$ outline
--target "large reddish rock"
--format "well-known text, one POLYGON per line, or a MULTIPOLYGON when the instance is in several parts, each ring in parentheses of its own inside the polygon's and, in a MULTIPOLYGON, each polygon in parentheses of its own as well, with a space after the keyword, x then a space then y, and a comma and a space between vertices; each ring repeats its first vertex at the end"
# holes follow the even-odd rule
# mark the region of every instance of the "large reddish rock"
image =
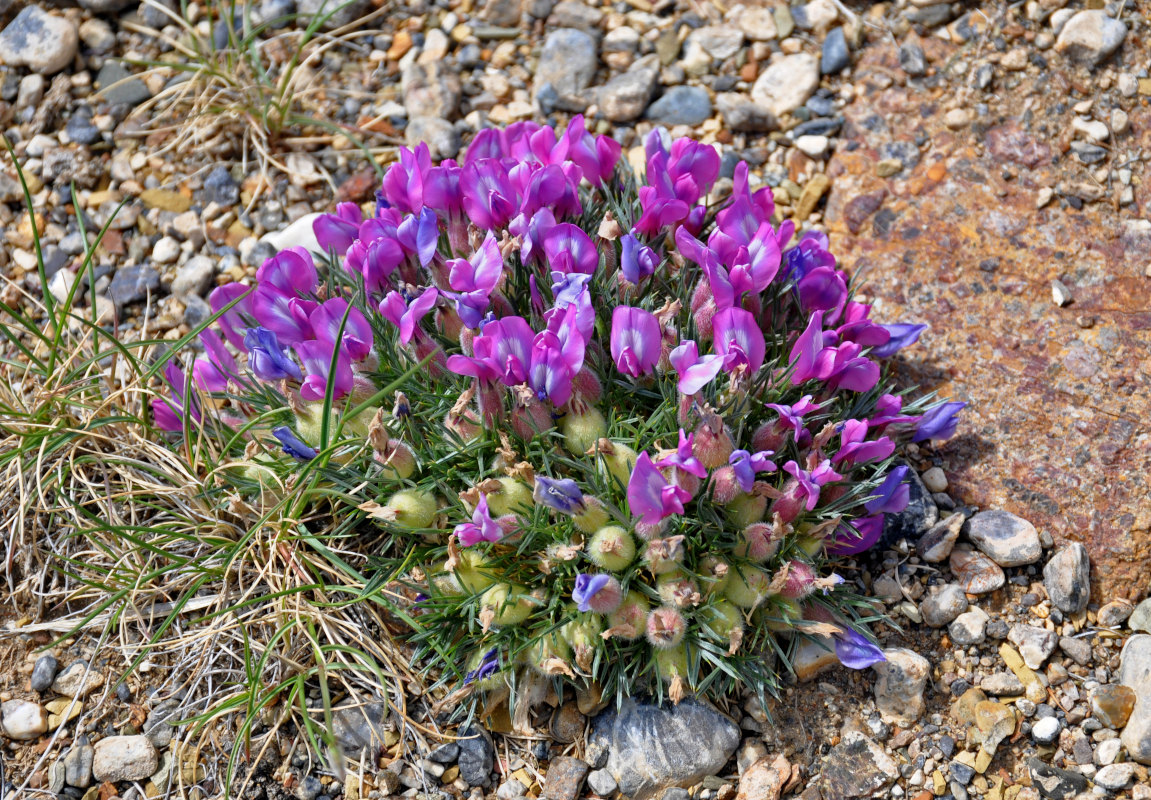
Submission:
MULTIPOLYGON (((1082 98, 1076 75, 1058 67, 997 96, 1002 99, 968 128, 950 131, 941 123, 955 85, 943 82, 934 90, 901 86, 895 47, 867 49, 855 79, 867 89, 846 109, 842 140, 827 170, 833 181, 825 216, 834 251, 849 270, 864 277, 881 321, 925 321, 931 328, 897 365, 904 381, 969 403, 959 435, 934 451, 956 495, 965 501, 1018 514, 1063 541, 1082 541, 1092 560, 1093 599, 1146 594, 1151 561, 1151 281, 1144 271, 1151 262, 1151 224, 1136 217, 1149 207, 1118 207, 1116 188, 1099 185, 1067 149, 1071 102, 1082 98), (918 161, 891 178, 879 178, 875 166, 897 142, 920 142, 918 161), (1078 210, 1056 198, 1040 209, 1036 202, 1045 186, 1074 196, 1103 195, 1078 210), (1070 288, 1074 301, 1062 308, 1053 303, 1051 283, 1056 278, 1070 288)), ((1131 111, 1130 150, 1151 145, 1151 112, 1139 107, 1131 111)), ((1148 203, 1138 188, 1136 203, 1148 203)))

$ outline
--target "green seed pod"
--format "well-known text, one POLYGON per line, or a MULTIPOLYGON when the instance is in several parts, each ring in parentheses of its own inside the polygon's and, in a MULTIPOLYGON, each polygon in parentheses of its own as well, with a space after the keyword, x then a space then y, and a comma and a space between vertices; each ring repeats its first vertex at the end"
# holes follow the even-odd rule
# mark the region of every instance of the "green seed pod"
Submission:
POLYGON ((639 455, 634 450, 626 445, 616 442, 605 441, 599 443, 597 456, 601 471, 610 484, 621 490, 626 490, 639 455))
POLYGON ((767 506, 767 498, 756 495, 742 494, 725 506, 725 513, 728 519, 735 525, 741 527, 746 527, 763 520, 767 506))
POLYGON ((530 597, 524 587, 507 584, 497 584, 487 589, 480 598, 481 607, 491 609, 495 614, 493 624, 497 626, 517 625, 525 621, 536 607, 534 599, 530 597))
POLYGON ((458 563, 455 569, 455 578, 464 590, 473 594, 482 591, 495 583, 498 576, 491 568, 486 558, 478 551, 474 549, 465 549, 459 554, 458 563))
POLYGON ((582 456, 601 438, 607 435, 607 424, 605 419, 599 411, 593 407, 588 407, 584 414, 568 414, 560 421, 560 431, 564 439, 564 446, 573 455, 582 456))
POLYGON ((435 497, 430 493, 412 489, 398 492, 393 495, 385 505, 385 512, 397 526, 412 529, 432 528, 437 508, 435 497))
POLYGON ((708 556, 700 560, 699 571, 704 578, 702 582, 702 593, 708 595, 721 594, 725 589, 731 573, 731 567, 727 562, 713 556, 708 556))
POLYGON ((686 576, 682 571, 676 571, 658 576, 656 583, 656 587, 662 602, 666 605, 681 608, 697 605, 700 601, 701 597, 697 583, 692 579, 686 576))
POLYGON ((553 674, 548 669, 550 659, 558 659, 564 662, 570 662, 572 653, 570 647, 557 630, 541 637, 528 649, 528 663, 538 671, 546 675, 553 674))
POLYGON ((727 641, 732 632, 743 629, 744 619, 742 612, 732 603, 725 601, 720 601, 702 611, 702 618, 707 627, 723 641, 727 641))
POLYGON ((644 596, 634 591, 629 591, 618 609, 608 616, 608 623, 613 632, 613 636, 626 640, 634 640, 643 636, 646 629, 646 622, 650 607, 649 603, 644 596))
POLYGON ((587 555, 596 565, 606 570, 618 572, 626 568, 635 559, 636 549, 634 540, 630 533, 620 526, 607 526, 600 529, 593 535, 586 548, 587 555))
POLYGON ((772 599, 772 603, 762 609, 763 622, 770 630, 778 632, 788 632, 796 629, 796 623, 803 619, 803 610, 798 600, 788 599, 781 596, 777 596, 772 599))
POLYGON ((564 625, 559 632, 563 639, 574 649, 581 647, 597 648, 602 645, 602 637, 603 627, 602 618, 596 614, 585 614, 576 612, 574 619, 564 625))
POLYGON ((591 534, 605 526, 609 520, 609 516, 602 502, 594 497, 585 494, 584 499, 585 512, 572 517, 575 527, 584 533, 591 534))
POLYGON ((748 609, 753 608, 764 600, 770 580, 766 573, 749 565, 743 565, 737 569, 730 570, 726 587, 724 593, 727 598, 738 607, 748 609))
POLYGON ((497 479, 501 486, 500 490, 486 494, 490 514, 494 517, 517 513, 529 513, 534 503, 531 489, 522 482, 510 477, 504 477, 497 479))
POLYGON ((676 677, 686 681, 688 677, 689 668, 687 650, 682 644, 670 648, 655 650, 655 658, 658 671, 662 681, 669 683, 676 677))

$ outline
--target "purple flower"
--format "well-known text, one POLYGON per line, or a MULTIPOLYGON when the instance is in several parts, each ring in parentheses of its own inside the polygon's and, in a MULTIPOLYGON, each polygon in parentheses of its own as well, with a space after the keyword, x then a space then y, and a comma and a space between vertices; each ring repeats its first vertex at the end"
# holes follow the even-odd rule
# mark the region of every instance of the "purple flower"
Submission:
MULTIPOLYGON (((733 176, 733 188, 730 203, 716 214, 717 228, 729 236, 744 244, 750 243, 761 230, 761 225, 773 216, 775 208, 771 190, 765 187, 752 194, 748 181, 749 171, 747 163, 741 161, 736 167, 733 176)), ((779 239, 776 243, 778 253, 779 239)))
POLYGON ((346 299, 338 297, 327 300, 312 311, 309 321, 316 338, 327 345, 334 346, 341 324, 343 324, 341 347, 345 354, 354 361, 360 361, 366 358, 371 352, 374 340, 372 328, 362 313, 356 307, 350 307, 346 299))
POLYGON ((564 136, 568 158, 579 166, 584 178, 594 186, 601 186, 610 178, 620 157, 622 149, 619 143, 607 136, 594 136, 588 132, 582 115, 576 115, 569 123, 564 136))
POLYGON ((848 627, 835 635, 835 648, 837 657, 844 666, 853 669, 859 670, 887 660, 881 648, 853 629, 848 627))
POLYGON ((905 481, 910 468, 906 466, 898 466, 890 471, 881 485, 874 492, 876 496, 865 504, 865 508, 869 514, 890 513, 897 513, 904 510, 907 506, 909 501, 909 486, 905 481))
POLYGON ((891 338, 891 334, 885 327, 874 323, 868 319, 872 306, 851 301, 846 303, 841 320, 842 324, 835 330, 840 341, 851 341, 865 347, 876 347, 887 344, 891 338))
POLYGON ((877 428, 890 424, 919 421, 919 416, 910 416, 901 414, 903 398, 896 395, 882 394, 877 401, 874 414, 869 421, 870 427, 877 428))
POLYGON ((848 420, 840 426, 841 448, 831 459, 833 463, 849 466, 885 459, 894 452, 894 442, 886 436, 870 441, 864 441, 870 424, 865 420, 848 420))
POLYGON ((406 346, 411 340, 418 329, 418 325, 421 319, 432 310, 439 295, 439 291, 433 287, 428 287, 418 297, 409 304, 399 292, 394 291, 389 293, 379 305, 378 309, 381 315, 397 326, 400 331, 400 342, 406 346))
POLYGON ((396 230, 396 236, 404 251, 416 254, 421 266, 426 266, 432 259, 435 254, 439 236, 439 226, 437 217, 432 209, 425 207, 417 215, 413 214, 406 217, 401 221, 396 230))
POLYGON ((273 287, 286 296, 293 297, 315 294, 318 284, 318 275, 310 252, 302 247, 294 247, 282 251, 267 260, 258 268, 256 277, 261 288, 273 287))
POLYGON ((878 514, 854 520, 850 523, 843 523, 836 530, 826 546, 826 552, 830 555, 836 556, 843 555, 854 555, 864 552, 872 547, 878 542, 882 535, 884 527, 884 514, 878 514))
POLYGON ((681 393, 686 396, 695 394, 716 377, 724 365, 724 356, 715 354, 699 356, 696 341, 686 340, 670 352, 669 360, 679 375, 678 388, 681 393))
POLYGON ((541 208, 531 216, 520 214, 509 224, 509 232, 513 235, 518 237, 522 240, 521 261, 525 264, 529 263, 534 257, 542 261, 543 257, 543 242, 546 235, 557 223, 553 212, 547 208, 541 208))
POLYGON ((460 188, 460 176, 463 170, 455 161, 448 159, 433 167, 424 175, 423 190, 423 200, 426 208, 430 208, 447 220, 455 220, 463 216, 462 195, 460 188))
POLYGON ((746 450, 734 450, 729 458, 729 464, 733 466, 737 481, 742 491, 749 494, 754 486, 755 474, 759 472, 774 472, 777 468, 774 462, 770 461, 768 457, 774 454, 771 450, 761 451, 753 454, 746 450))
POLYGON ((766 404, 766 406, 779 414, 778 424, 793 431, 795 439, 798 442, 804 429, 803 417, 808 413, 821 408, 821 404, 811 403, 813 395, 806 395, 797 402, 789 406, 780 404, 766 404))
POLYGON ((859 392, 867 392, 876 385, 880 376, 879 365, 870 359, 859 355, 863 346, 854 342, 843 342, 837 347, 826 351, 832 354, 832 364, 827 379, 828 387, 835 391, 842 389, 859 392))
POLYGON ((171 399, 163 398, 152 398, 150 404, 154 419, 161 429, 169 431, 183 431, 185 410, 190 404, 192 417, 197 423, 201 419, 199 404, 194 396, 189 399, 187 392, 187 382, 184 370, 173 361, 169 361, 164 369, 164 379, 171 391, 171 399))
POLYGON ((248 364, 255 376, 263 381, 272 382, 290 378, 299 381, 304 378, 299 367, 289 356, 286 350, 280 345, 274 331, 261 327, 247 329, 243 342, 248 352, 248 364))
POLYGON ((522 317, 511 316, 489 321, 482 326, 481 333, 473 342, 474 357, 453 355, 447 359, 447 368, 453 372, 483 380, 498 380, 510 387, 527 383, 531 366, 533 342, 535 335, 530 326, 522 317))
POLYGON ((621 240, 622 251, 620 263, 621 271, 625 280, 634 285, 638 285, 644 278, 653 275, 659 263, 659 259, 655 252, 649 247, 640 243, 634 235, 630 233, 623 236, 621 240))
POLYGON ((669 483, 652 461, 649 455, 645 452, 638 457, 629 480, 627 491, 627 498, 632 515, 640 517, 642 522, 649 525, 655 525, 672 514, 684 514, 684 503, 691 499, 691 493, 684 489, 669 483))
POLYGON ((653 313, 638 308, 618 305, 613 312, 610 339, 610 348, 613 359, 619 371, 634 378, 650 373, 660 358, 662 345, 662 332, 658 321, 653 313))
POLYGON ((483 541, 490 542, 500 541, 504 534, 498 523, 491 517, 486 497, 482 494, 472 515, 471 522, 458 524, 453 531, 462 547, 469 547, 483 541))
POLYGON ((848 291, 842 273, 831 267, 820 267, 811 270, 797 282, 797 289, 801 305, 807 311, 826 310, 829 323, 837 319, 848 297, 848 291))
POLYGON ((753 315, 742 308, 731 307, 720 311, 714 318, 714 345, 716 352, 724 357, 724 367, 729 370, 744 366, 749 373, 755 373, 763 365, 766 349, 764 336, 753 315))
POLYGON ((567 170, 561 165, 541 166, 537 163, 527 162, 515 165, 508 173, 517 194, 521 199, 520 212, 527 216, 532 216, 542 208, 550 208, 559 219, 577 216, 583 212, 578 195, 578 168, 567 170))
POLYGON ((610 576, 603 574, 593 574, 581 573, 576 576, 575 587, 572 593, 572 599, 577 603, 577 607, 580 612, 589 612, 593 609, 590 604, 592 598, 610 582, 610 576))
POLYGON ((828 251, 828 239, 825 233, 812 231, 805 234, 796 246, 785 253, 783 258, 787 277, 797 283, 805 277, 811 270, 822 267, 836 267, 836 261, 833 255, 828 251))
MULTIPOLYGON (((398 240, 387 233, 383 233, 368 239, 368 235, 356 240, 347 250, 343 263, 345 270, 354 275, 358 274, 363 277, 365 289, 369 294, 392 287, 390 277, 406 257, 404 249, 398 240)), ((366 230, 375 220, 364 226, 366 230)), ((364 234, 376 232, 364 230, 364 234)))
POLYGON ((954 435, 958 422, 958 413, 968 404, 964 402, 946 402, 930 408, 922 417, 916 426, 912 442, 919 442, 929 439, 944 440, 954 435))
POLYGON ((332 397, 337 400, 348 394, 353 388, 354 376, 347 355, 341 349, 336 359, 334 375, 329 374, 335 349, 333 343, 325 343, 317 340, 295 343, 294 348, 302 363, 305 376, 301 385, 300 394, 305 401, 324 400, 330 381, 332 385, 332 397))
POLYGON ((721 163, 718 152, 712 145, 704 144, 689 138, 680 138, 672 144, 668 161, 668 173, 679 197, 694 205, 700 197, 708 192, 719 176, 721 163), (685 186, 691 186, 689 191, 685 186))
POLYGON ((808 326, 797 339, 789 355, 789 363, 792 369, 791 382, 795 387, 811 379, 824 380, 829 375, 834 364, 835 349, 824 345, 823 320, 823 311, 816 311, 811 315, 808 326))
POLYGON ((818 503, 821 487, 827 483, 842 479, 842 475, 834 471, 829 460, 825 460, 810 472, 801 469, 795 461, 787 461, 783 469, 796 479, 798 485, 797 490, 799 494, 805 498, 805 506, 808 511, 813 510, 818 503))
POLYGON ((197 385, 202 391, 220 393, 226 391, 228 380, 237 377, 238 369, 235 361, 218 335, 213 332, 205 330, 199 334, 199 338, 205 349, 205 355, 197 358, 193 365, 193 377, 197 385))
POLYGON ((320 246, 325 252, 334 251, 341 257, 358 237, 362 216, 359 206, 353 202, 338 203, 336 214, 325 214, 318 217, 313 221, 313 231, 320 246))
POLYGON ((533 492, 533 498, 538 503, 565 514, 572 515, 582 513, 585 509, 583 494, 576 481, 569 479, 554 479, 537 475, 533 492))
POLYGON ((309 320, 312 312, 317 306, 316 302, 302 299, 287 293, 272 283, 261 283, 252 296, 251 301, 252 314, 260 325, 274 332, 285 344, 293 345, 315 337, 309 320))
POLYGON ((244 336, 242 331, 249 326, 241 315, 252 317, 250 295, 252 288, 240 283, 229 283, 214 289, 209 296, 209 303, 213 314, 217 313, 239 298, 238 302, 216 319, 225 336, 232 345, 238 349, 244 349, 244 336))
POLYGON ((548 230, 543 239, 543 249, 545 258, 550 270, 568 274, 579 273, 590 275, 594 273, 599 263, 599 254, 592 240, 583 230, 571 223, 558 223, 548 230))
POLYGON ((284 453, 298 460, 305 461, 314 459, 317 455, 317 451, 298 438, 288 426, 280 426, 272 429, 271 433, 281 444, 284 453))
POLYGON ((492 648, 484 654, 477 668, 466 673, 464 681, 464 685, 468 685, 476 681, 481 681, 486 679, 497 672, 500 668, 499 663, 498 652, 496 648, 492 648))
POLYGON ((469 328, 478 328, 490 304, 490 297, 503 274, 503 258, 493 234, 489 231, 479 249, 468 259, 453 259, 447 262, 449 270, 449 284, 456 293, 451 295, 456 302, 456 307, 462 321, 469 328))
POLYGON ((424 205, 424 177, 432 168, 429 148, 426 143, 420 143, 414 151, 402 146, 399 152, 399 160, 391 165, 384 176, 382 192, 389 204, 404 213, 418 212, 424 205))
POLYGON ((694 433, 688 434, 681 428, 678 433, 678 444, 675 454, 666 457, 655 463, 657 467, 664 468, 674 467, 702 479, 707 476, 707 470, 698 459, 693 456, 694 433))
POLYGON ((503 164, 498 160, 489 158, 467 163, 461 172, 460 183, 463 210, 473 223, 481 229, 493 230, 505 227, 516 212, 518 204, 515 189, 503 164))

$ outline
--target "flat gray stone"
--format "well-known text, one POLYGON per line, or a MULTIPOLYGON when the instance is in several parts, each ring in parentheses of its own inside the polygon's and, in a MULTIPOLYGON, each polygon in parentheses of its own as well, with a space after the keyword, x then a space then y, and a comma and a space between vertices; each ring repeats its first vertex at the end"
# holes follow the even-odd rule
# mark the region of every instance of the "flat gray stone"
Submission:
POLYGON ((1151 764, 1151 635, 1141 634, 1130 637, 1121 652, 1118 683, 1132 688, 1136 694, 1135 706, 1121 735, 1121 741, 1133 760, 1145 764, 1151 764))
POLYGON ((1086 608, 1090 593, 1090 564, 1087 550, 1081 543, 1072 543, 1055 554, 1043 568, 1044 586, 1050 599, 1060 610, 1070 614, 1077 614, 1086 608))
POLYGON ((28 4, 20 12, 0 33, 0 62, 12 67, 26 66, 31 70, 42 75, 48 75, 58 72, 71 64, 78 51, 79 38, 76 26, 66 18, 48 13, 37 5, 28 4))
POLYGON ((970 518, 965 527, 967 538, 1001 567, 1012 567, 1035 563, 1042 555, 1042 548, 1037 531, 1031 523, 1009 512, 997 510, 979 512, 970 518))

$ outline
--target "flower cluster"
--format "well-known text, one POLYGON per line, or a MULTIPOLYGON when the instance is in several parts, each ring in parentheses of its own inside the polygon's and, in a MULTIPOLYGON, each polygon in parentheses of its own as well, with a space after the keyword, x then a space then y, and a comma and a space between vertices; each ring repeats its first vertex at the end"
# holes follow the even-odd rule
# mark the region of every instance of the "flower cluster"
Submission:
POLYGON ((891 390, 882 361, 916 341, 925 326, 875 323, 830 252, 827 236, 778 222, 769 189, 753 190, 746 165, 738 165, 725 197, 717 198, 720 159, 712 146, 653 132, 645 142, 646 178, 637 186, 612 139, 592 135, 578 116, 562 131, 526 122, 477 134, 462 161, 433 164, 424 146, 408 150, 388 169, 373 209, 346 202, 314 223, 321 259, 300 248, 285 250, 261 265, 254 284, 223 285, 210 296, 218 330, 207 330, 189 381, 174 361, 165 369, 172 396, 152 403, 158 425, 177 431, 215 418, 247 440, 245 485, 262 487, 264 476, 317 468, 356 488, 354 519, 389 532, 384 551, 369 553, 400 596, 418 653, 438 660, 446 682, 488 691, 523 674, 557 676, 606 691, 722 691, 744 681, 770 688, 794 644, 803 636, 828 636, 844 664, 858 669, 883 658, 859 618, 864 602, 834 570, 836 562, 876 545, 888 515, 908 505, 907 471, 894 457, 900 443, 950 437, 963 403, 913 401, 891 390))

